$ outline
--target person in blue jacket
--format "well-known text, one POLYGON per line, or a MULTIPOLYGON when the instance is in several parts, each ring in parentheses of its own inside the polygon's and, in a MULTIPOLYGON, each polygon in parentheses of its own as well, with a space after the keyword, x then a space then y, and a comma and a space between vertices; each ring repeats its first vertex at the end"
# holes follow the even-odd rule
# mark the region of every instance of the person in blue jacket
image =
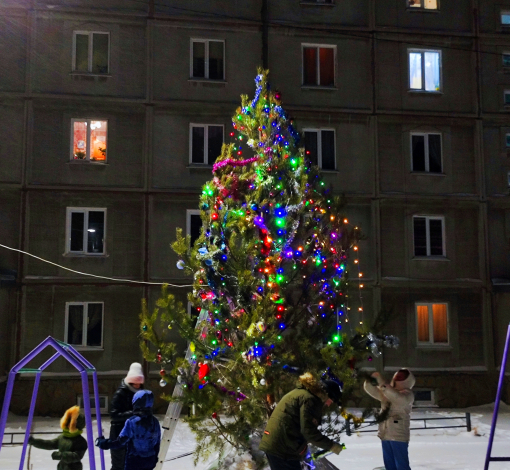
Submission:
POLYGON ((161 431, 159 423, 152 413, 152 409, 154 401, 154 397, 151 391, 147 390, 140 390, 133 396, 133 416, 127 420, 122 430, 116 439, 107 439, 101 436, 96 439, 96 446, 104 450, 126 447, 126 454, 124 470, 153 470, 158 462, 158 456, 160 447, 161 431))

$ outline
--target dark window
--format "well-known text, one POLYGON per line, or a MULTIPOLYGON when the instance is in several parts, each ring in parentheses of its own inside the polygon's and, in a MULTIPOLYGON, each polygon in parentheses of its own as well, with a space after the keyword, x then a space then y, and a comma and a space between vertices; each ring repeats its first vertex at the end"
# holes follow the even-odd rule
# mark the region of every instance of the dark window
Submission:
POLYGON ((503 62, 503 66, 506 67, 510 67, 510 53, 503 53, 502 58, 503 62))
POLYGON ((445 256, 444 250, 443 227, 444 222, 442 218, 434 217, 413 217, 413 224, 414 252, 415 257, 438 256, 445 256))
POLYGON ((68 248, 69 252, 89 254, 104 254, 105 210, 77 209, 72 209, 68 211, 69 244, 68 248))
POLYGON ((441 134, 411 134, 412 169, 415 172, 419 172, 442 173, 441 139, 441 134))
POLYGON ((191 130, 191 163, 204 164, 212 165, 221 153, 221 150, 223 142, 223 126, 213 125, 192 125, 191 130))
POLYGON ((105 214, 104 211, 90 211, 88 221, 88 236, 87 253, 103 253, 104 227, 104 218, 105 214))
POLYGON ((221 153, 221 150, 223 142, 223 126, 208 126, 208 164, 211 165, 213 164, 221 153))
POLYGON ((109 71, 109 33, 91 32, 75 32, 75 43, 73 71, 98 74, 107 74, 109 71))
POLYGON ((325 170, 335 170, 335 137, 334 131, 328 130, 322 130, 321 133, 321 168, 325 170))
POLYGON ((83 244, 84 232, 84 223, 85 213, 75 212, 71 214, 71 218, 70 251, 77 252, 82 252, 84 248, 83 244))
POLYGON ((201 218, 199 214, 190 214, 189 217, 190 217, 189 226, 189 234, 191 238, 191 245, 193 245, 200 235, 201 234, 202 222, 201 218))
POLYGON ((103 303, 90 303, 86 302, 84 303, 68 304, 67 313, 67 322, 66 341, 70 344, 78 346, 101 347, 102 343, 103 319, 103 303))
POLYGON ((194 126, 196 127, 192 127, 192 163, 199 163, 204 164, 204 147, 205 131, 205 127, 201 127, 194 126))
POLYGON ((335 82, 335 51, 333 47, 305 46, 303 49, 303 85, 316 86, 334 86, 335 82))
POLYGON ((414 217, 414 255, 418 257, 427 256, 427 247, 426 224, 426 218, 414 217))
POLYGON ((203 42, 193 42, 193 77, 198 78, 205 78, 205 48, 206 44, 203 42))
POLYGON ((192 71, 191 69, 192 78, 201 78, 213 80, 224 80, 224 41, 206 40, 198 40, 196 41, 192 41, 192 71))
POLYGON ((312 164, 317 165, 322 169, 327 170, 335 170, 335 134, 333 130, 305 130, 305 156, 312 164))

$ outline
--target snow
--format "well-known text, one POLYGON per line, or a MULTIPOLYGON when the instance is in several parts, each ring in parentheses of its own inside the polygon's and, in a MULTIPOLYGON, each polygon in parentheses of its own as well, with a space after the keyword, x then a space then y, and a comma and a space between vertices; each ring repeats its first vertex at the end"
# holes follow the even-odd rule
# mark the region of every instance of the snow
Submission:
MULTIPOLYGON (((410 453, 411 469, 416 470, 480 470, 484 464, 494 405, 490 404, 466 410, 414 409, 412 418, 434 417, 439 418, 462 416, 464 411, 470 411, 473 430, 468 433, 465 428, 415 430, 411 432, 410 453)), ((383 466, 380 442, 375 433, 355 433, 351 436, 342 436, 346 448, 339 456, 331 455, 327 459, 341 470, 369 470, 383 466)), ((492 456, 510 457, 510 407, 501 402, 492 456)), ((195 444, 194 437, 187 425, 179 421, 167 456, 167 460, 193 451, 195 444)), ((22 446, 4 446, 0 449, 0 469, 18 469, 22 446)), ((32 448, 30 462, 33 466, 33 470, 56 470, 56 462, 51 460, 50 452, 32 448)), ((52 431, 59 432, 59 419, 35 417, 33 431, 52 431)), ((191 470, 193 466, 193 455, 169 461, 164 465, 163 470, 191 470)), ((25 428, 26 418, 9 414, 7 432, 23 432, 25 428)), ((434 426, 464 424, 464 419, 429 421, 426 426, 434 426)), ((510 462, 493 462, 490 466, 490 470, 510 470, 510 462)), ((99 450, 95 448, 96 468, 100 469, 99 450)), ((109 452, 105 452, 106 470, 110 469, 110 459, 109 452)), ((109 424, 108 420, 103 418, 103 427, 108 435, 109 424)), ((207 463, 199 463, 196 470, 206 470, 207 463)), ((88 454, 83 460, 85 470, 89 469, 88 454)), ((423 423, 416 421, 412 426, 421 427, 423 423)), ((52 438, 57 436, 42 435, 43 438, 52 438)), ((162 422, 163 416, 158 416, 162 422)), ((17 436, 18 440, 24 436, 17 436)))

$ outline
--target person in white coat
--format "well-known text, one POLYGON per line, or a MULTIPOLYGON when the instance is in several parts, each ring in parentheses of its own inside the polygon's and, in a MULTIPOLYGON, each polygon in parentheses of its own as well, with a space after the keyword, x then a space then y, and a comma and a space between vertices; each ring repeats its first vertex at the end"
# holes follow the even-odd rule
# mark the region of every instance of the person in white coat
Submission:
POLYGON ((388 413, 387 418, 379 424, 378 437, 382 440, 383 459, 386 470, 410 470, 408 451, 410 436, 410 415, 415 396, 411 390, 415 383, 415 379, 412 373, 407 369, 400 369, 394 375, 390 384, 386 383, 378 372, 373 373, 370 380, 365 381, 364 388, 369 395, 381 402, 381 411, 388 413))

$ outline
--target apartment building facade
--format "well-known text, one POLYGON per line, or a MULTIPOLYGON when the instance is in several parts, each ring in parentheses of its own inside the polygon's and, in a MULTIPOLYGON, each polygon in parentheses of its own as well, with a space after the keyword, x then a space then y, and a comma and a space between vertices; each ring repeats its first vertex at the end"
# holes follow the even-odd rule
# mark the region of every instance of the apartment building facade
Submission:
MULTIPOLYGON (((365 317, 352 319, 367 321, 384 307, 395 313, 387 329, 401 338, 401 347, 372 362, 387 374, 404 365, 416 371, 420 402, 452 407, 493 401, 510 308, 510 0, 309 0, 178 1, 166 0, 53 0, 5 1, 0 8, 0 124, 4 137, 0 145, 0 243, 38 256, 73 271, 0 247, 0 376, 48 335, 75 344, 98 369, 105 406, 130 363, 142 360, 138 345, 138 316, 142 297, 154 302, 164 281, 177 286, 187 283, 169 246, 178 226, 194 236, 199 228, 197 201, 222 142, 229 139, 230 118, 242 94, 252 94, 257 66, 270 68, 270 80, 282 93, 284 105, 302 131, 307 150, 339 194, 345 195, 348 215, 367 235, 360 245, 365 317)), ((78 378, 67 364, 55 363, 42 382, 38 413, 55 413, 75 402, 81 392, 78 378)), ((21 378, 13 407, 18 413, 27 409, 30 378, 21 378)), ((186 288, 172 287, 176 295, 185 300, 186 288)))

